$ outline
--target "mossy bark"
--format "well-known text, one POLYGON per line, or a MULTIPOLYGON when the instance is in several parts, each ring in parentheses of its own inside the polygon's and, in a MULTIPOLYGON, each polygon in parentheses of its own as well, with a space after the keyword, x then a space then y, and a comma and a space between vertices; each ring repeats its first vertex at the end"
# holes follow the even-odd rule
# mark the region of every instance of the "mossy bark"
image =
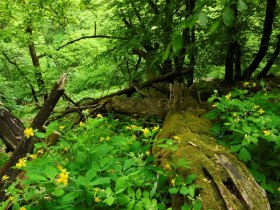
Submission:
MULTIPOLYGON (((211 209, 220 210, 224 209, 241 210, 250 209, 254 210, 259 209, 271 209, 265 192, 256 182, 245 165, 241 162, 223 146, 217 144, 216 140, 211 136, 210 131, 211 125, 210 121, 200 117, 201 110, 199 105, 193 98, 179 95, 179 97, 175 97, 164 123, 162 130, 157 137, 158 139, 167 138, 171 139, 176 135, 181 139, 178 143, 178 150, 174 151, 167 148, 160 148, 154 145, 153 153, 163 167, 168 161, 175 161, 183 158, 188 161, 191 161, 189 169, 183 168, 179 168, 179 174, 186 178, 190 174, 195 174, 198 176, 196 182, 201 188, 198 193, 202 200, 203 205, 203 209, 211 209)), ((172 198, 172 206, 174 210, 179 209, 182 204, 182 199, 179 195, 172 198)))

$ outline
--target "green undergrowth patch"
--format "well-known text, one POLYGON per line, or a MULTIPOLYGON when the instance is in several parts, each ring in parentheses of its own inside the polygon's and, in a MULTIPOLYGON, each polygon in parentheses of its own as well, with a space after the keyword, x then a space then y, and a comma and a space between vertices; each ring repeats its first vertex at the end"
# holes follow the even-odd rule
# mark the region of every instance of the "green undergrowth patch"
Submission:
MULTIPOLYGON (((144 118, 137 119, 133 117, 116 116, 112 115, 105 117, 98 113, 94 118, 88 117, 73 128, 60 122, 55 122, 49 125, 45 133, 34 132, 36 137, 44 139, 55 131, 61 134, 57 144, 49 147, 44 141, 37 143, 33 154, 19 160, 15 167, 23 171, 24 175, 10 186, 7 191, 8 199, 1 204, 1 210, 11 202, 14 210, 33 209, 67 209, 71 210, 94 209, 145 209, 149 210, 156 209, 171 209, 173 195, 181 195, 185 202, 181 209, 187 210, 192 209, 197 210, 201 209, 201 200, 196 197, 194 181, 197 177, 192 174, 184 178, 157 166, 156 161, 152 153, 152 145, 157 144, 161 145, 172 140, 156 141, 155 136, 160 130, 160 123, 155 119, 148 121, 144 118), (172 173, 172 178, 168 173, 172 173)), ((9 177, 2 177, 2 181, 9 182, 9 177)), ((28 128, 27 134, 32 136, 32 129, 28 128)))
POLYGON ((208 101, 213 103, 214 109, 205 116, 213 120, 214 124, 212 128, 212 132, 216 137, 220 143, 230 148, 230 151, 236 154, 247 166, 258 183, 268 192, 272 206, 279 210, 280 194, 280 113, 280 95, 279 91, 271 92, 269 88, 264 82, 256 83, 252 81, 243 82, 243 88, 238 89, 236 88, 224 96, 219 96, 217 90, 208 101), (255 92, 256 88, 260 91, 255 92))

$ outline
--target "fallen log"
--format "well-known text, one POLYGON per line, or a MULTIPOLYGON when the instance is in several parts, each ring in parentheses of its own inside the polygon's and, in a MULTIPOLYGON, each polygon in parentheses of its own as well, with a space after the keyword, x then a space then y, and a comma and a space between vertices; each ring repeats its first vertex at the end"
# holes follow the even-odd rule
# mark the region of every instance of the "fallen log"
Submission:
MULTIPOLYGON (((39 140, 35 137, 31 137, 29 138, 23 137, 18 145, 12 155, 7 162, 1 169, 0 173, 0 177, 3 177, 5 175, 9 177, 9 182, 4 182, 6 183, 0 182, 0 201, 4 201, 6 199, 5 190, 14 181, 21 171, 17 169, 12 168, 18 162, 20 158, 26 157, 27 154, 33 152, 34 146, 39 140)), ((55 106, 60 98, 64 92, 64 87, 66 78, 66 74, 64 74, 53 87, 51 93, 45 103, 41 109, 37 114, 32 122, 30 127, 35 130, 42 131, 43 126, 46 121, 52 112, 55 106)))
MULTIPOLYGON (((255 209, 269 210, 270 206, 265 191, 258 185, 245 165, 240 161, 226 148, 217 144, 216 140, 212 137, 210 131, 211 125, 210 121, 200 117, 196 112, 200 106, 192 97, 182 97, 178 94, 174 99, 164 122, 162 130, 158 135, 156 139, 164 139, 162 138, 174 139, 174 143, 179 147, 175 151, 169 148, 162 148, 154 146, 152 151, 162 167, 171 162, 176 162, 180 159, 190 161, 190 168, 180 168, 176 170, 180 175, 186 178, 190 174, 197 174, 196 184, 201 188, 198 193, 202 200, 202 209, 209 209, 222 210, 226 209, 233 210, 257 210, 255 209), (173 137, 176 136, 177 140, 173 137)), ((179 210, 184 202, 180 196, 172 196, 172 209, 179 210)), ((175 90, 174 92, 183 92, 175 90)))

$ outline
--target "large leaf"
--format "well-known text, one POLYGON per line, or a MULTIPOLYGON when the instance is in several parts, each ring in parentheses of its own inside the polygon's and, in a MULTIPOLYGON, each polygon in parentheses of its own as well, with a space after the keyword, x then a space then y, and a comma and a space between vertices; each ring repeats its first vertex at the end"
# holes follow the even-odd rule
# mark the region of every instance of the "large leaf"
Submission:
POLYGON ((223 16, 223 21, 226 26, 231 26, 234 22, 235 19, 234 12, 228 5, 226 8, 225 6, 224 12, 222 18, 223 16))

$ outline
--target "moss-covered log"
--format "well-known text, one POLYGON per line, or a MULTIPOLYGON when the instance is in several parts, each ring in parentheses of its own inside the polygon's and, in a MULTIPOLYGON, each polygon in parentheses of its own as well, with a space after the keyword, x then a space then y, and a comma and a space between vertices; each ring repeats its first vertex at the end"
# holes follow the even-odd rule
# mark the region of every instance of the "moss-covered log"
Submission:
MULTIPOLYGON (((256 182, 245 165, 241 162, 223 146, 217 144, 216 140, 210 134, 211 123, 207 120, 200 117, 200 106, 195 100, 190 97, 185 97, 181 99, 177 98, 172 105, 163 125, 162 132, 156 137, 159 139, 164 138, 168 138, 172 139, 175 135, 181 139, 178 143, 179 149, 175 151, 165 148, 154 147, 152 151, 163 167, 169 161, 175 161, 182 158, 191 161, 189 169, 184 168, 180 168, 179 174, 186 178, 190 174, 196 174, 198 177, 195 183, 201 187, 198 193, 202 200, 203 204, 203 209, 211 209, 220 210, 224 209, 239 210, 249 210, 263 209, 261 210, 271 209, 265 192, 256 182)), ((183 202, 181 198, 174 196, 172 199, 173 209, 179 209, 183 202)))

